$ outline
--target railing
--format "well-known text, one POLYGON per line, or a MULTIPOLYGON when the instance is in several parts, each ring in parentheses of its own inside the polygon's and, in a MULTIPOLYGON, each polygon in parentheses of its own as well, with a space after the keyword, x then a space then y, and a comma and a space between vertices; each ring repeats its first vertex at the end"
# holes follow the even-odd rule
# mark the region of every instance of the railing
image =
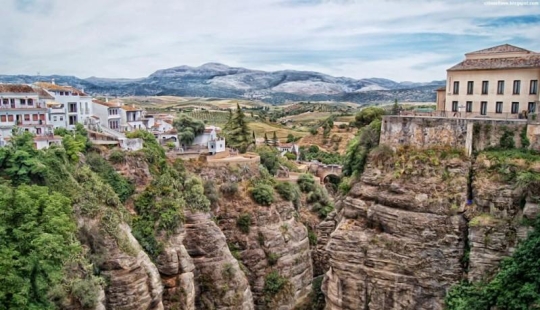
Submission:
POLYGON ((431 117, 438 118, 461 119, 491 119, 504 120, 517 121, 521 120, 524 121, 528 119, 531 113, 524 112, 518 113, 507 113, 509 112, 502 113, 488 112, 484 113, 474 112, 463 112, 441 111, 426 112, 406 111, 402 111, 398 114, 389 113, 386 115, 393 115, 403 117, 431 117))
POLYGON ((0 104, 0 109, 37 109, 35 108, 41 109, 43 108, 44 110, 45 106, 44 105, 37 103, 39 104, 31 105, 20 105, 10 104, 8 105, 0 104))

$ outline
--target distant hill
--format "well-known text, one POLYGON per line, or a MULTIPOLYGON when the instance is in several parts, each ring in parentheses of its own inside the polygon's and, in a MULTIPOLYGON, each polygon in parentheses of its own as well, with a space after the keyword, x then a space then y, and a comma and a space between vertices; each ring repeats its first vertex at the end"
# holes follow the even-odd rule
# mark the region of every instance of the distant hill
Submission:
POLYGON ((72 76, 64 76, 56 75, 48 76, 0 75, 0 82, 9 83, 32 83, 38 81, 48 81, 55 79, 56 84, 66 84, 83 89, 88 93, 96 95, 125 96, 173 95, 180 96, 258 99, 271 103, 282 103, 288 100, 297 101, 347 101, 359 103, 367 103, 398 100, 419 102, 426 101, 435 101, 435 89, 444 85, 446 81, 434 81, 426 83, 398 82, 382 78, 356 79, 341 77, 335 77, 317 72, 288 70, 271 72, 235 67, 231 67, 217 63, 208 63, 198 67, 182 66, 159 70, 145 78, 133 79, 116 79, 93 77, 83 79, 72 76))

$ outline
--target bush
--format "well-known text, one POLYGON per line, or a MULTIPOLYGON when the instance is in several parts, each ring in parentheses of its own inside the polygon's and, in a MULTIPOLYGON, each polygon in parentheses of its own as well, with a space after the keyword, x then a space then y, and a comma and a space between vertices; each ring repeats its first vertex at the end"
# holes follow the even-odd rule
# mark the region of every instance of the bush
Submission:
POLYGON ((308 236, 309 244, 312 246, 316 246, 317 244, 317 240, 318 238, 316 233, 308 226, 307 225, 308 231, 308 236))
POLYGON ((506 127, 503 127, 502 130, 503 130, 503 134, 500 139, 500 147, 503 149, 511 149, 515 148, 515 145, 514 136, 513 132, 506 127))
POLYGON ((263 290, 265 295, 271 299, 274 296, 278 293, 284 288, 288 281, 286 278, 280 276, 278 272, 277 271, 273 271, 266 275, 265 280, 264 288, 263 290))
POLYGON ((274 200, 274 191, 272 186, 264 184, 258 184, 251 190, 251 194, 253 198, 258 204, 267 206, 271 204, 274 200))
POLYGON ((216 188, 215 183, 211 180, 209 180, 204 182, 204 193, 206 197, 207 197, 211 204, 211 206, 215 207, 218 203, 220 199, 220 194, 218 190, 216 188))
POLYGON ((298 200, 300 195, 298 187, 294 184, 289 182, 281 182, 276 185, 276 189, 279 195, 284 199, 288 201, 293 201, 298 200))
POLYGON ((312 175, 308 174, 301 174, 298 179, 297 182, 299 187, 302 192, 307 193, 313 191, 315 188, 315 181, 312 175))
POLYGON ((125 154, 123 151, 115 149, 116 150, 111 151, 111 152, 109 156, 109 161, 115 164, 117 164, 125 162, 125 154))
POLYGON ((270 253, 267 257, 267 260, 270 266, 274 266, 277 262, 279 258, 279 256, 278 255, 274 253, 270 253))
POLYGON ((237 183, 227 182, 220 186, 220 191, 224 194, 229 196, 233 196, 237 193, 239 188, 237 183))
POLYGON ((284 155, 288 160, 292 160, 292 161, 296 160, 297 156, 294 153, 288 152, 284 155))
POLYGON ((250 230, 251 220, 251 215, 246 213, 244 213, 237 218, 236 224, 238 228, 241 232, 245 234, 249 234, 250 230))

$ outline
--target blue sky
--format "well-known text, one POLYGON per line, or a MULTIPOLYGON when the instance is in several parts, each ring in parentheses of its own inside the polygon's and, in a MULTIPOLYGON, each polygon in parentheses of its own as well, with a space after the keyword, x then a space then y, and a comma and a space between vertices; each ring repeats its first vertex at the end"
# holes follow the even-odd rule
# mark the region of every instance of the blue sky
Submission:
POLYGON ((357 78, 381 77, 402 81, 425 81, 445 79, 445 70, 462 59, 464 53, 506 43, 540 52, 540 5, 531 2, 526 5, 493 5, 488 1, 465 0, 389 1, 322 0, 129 0, 0 0, 4 13, 0 22, 0 74, 62 74, 83 77, 144 77, 159 69, 182 65, 197 66, 207 62, 219 62, 229 65, 265 70, 291 69, 317 71, 333 75, 357 78))

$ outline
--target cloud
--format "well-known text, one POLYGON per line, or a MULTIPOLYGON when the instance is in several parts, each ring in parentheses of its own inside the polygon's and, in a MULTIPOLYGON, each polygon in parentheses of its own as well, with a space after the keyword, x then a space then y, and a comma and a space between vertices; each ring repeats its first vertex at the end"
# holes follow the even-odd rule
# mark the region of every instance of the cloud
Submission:
POLYGON ((540 6, 490 6, 481 1, 412 1, 296 0, 212 0, 200 1, 178 0, 102 0, 84 1, 62 0, 2 0, 10 2, 5 6, 6 12, 0 22, 0 74, 66 74, 79 76, 130 77, 146 76, 159 69, 181 65, 198 65, 208 62, 221 62, 229 65, 268 70, 297 69, 317 71, 335 75, 357 77, 382 77, 400 80, 424 81, 445 78, 445 69, 460 61, 464 53, 503 43, 516 44, 528 49, 540 51, 540 43, 536 38, 540 30, 540 6))

